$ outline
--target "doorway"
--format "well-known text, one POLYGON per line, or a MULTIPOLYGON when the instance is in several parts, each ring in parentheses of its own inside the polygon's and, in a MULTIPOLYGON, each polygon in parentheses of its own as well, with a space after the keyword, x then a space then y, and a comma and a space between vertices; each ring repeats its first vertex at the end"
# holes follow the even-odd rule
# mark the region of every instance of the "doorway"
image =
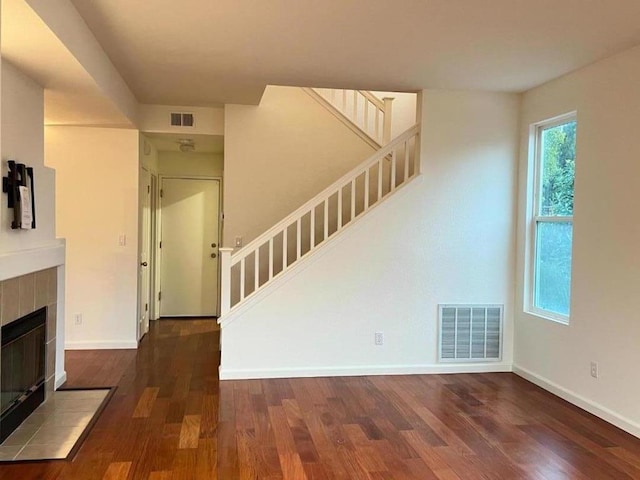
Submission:
POLYGON ((220 178, 192 177, 161 177, 160 204, 161 219, 160 310, 160 317, 210 317, 218 315, 218 301, 219 297, 218 278, 220 223, 220 178))

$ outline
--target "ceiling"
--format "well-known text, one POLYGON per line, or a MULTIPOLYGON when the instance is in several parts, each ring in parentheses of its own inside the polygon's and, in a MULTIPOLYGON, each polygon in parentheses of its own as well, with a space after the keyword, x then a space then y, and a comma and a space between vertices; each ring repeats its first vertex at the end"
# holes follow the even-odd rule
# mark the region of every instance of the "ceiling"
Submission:
POLYGON ((180 152, 179 145, 179 140, 184 139, 192 139, 195 145, 194 153, 223 153, 224 149, 224 137, 221 135, 199 135, 177 134, 153 133, 145 133, 144 135, 151 141, 158 151, 180 152))
POLYGON ((129 121, 97 86, 95 82, 75 58, 27 4, 22 0, 2 0, 1 50, 3 61, 9 61, 45 88, 45 123, 49 125, 60 125, 73 124, 113 126, 131 126, 129 121))
POLYGON ((640 43, 640 0, 403 0, 326 0, 319 2, 295 0, 180 0, 133 1, 129 0, 72 0, 140 102, 149 104, 220 105, 227 103, 257 104, 266 84, 405 91, 427 88, 472 89, 519 92, 640 43))

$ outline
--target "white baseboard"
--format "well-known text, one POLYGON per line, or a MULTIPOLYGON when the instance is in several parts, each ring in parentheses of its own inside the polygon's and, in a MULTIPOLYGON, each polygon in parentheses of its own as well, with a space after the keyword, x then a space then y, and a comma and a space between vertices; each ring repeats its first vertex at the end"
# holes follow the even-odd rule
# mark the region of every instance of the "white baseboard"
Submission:
POLYGON ((640 438, 640 424, 622 416, 615 412, 574 392, 569 390, 534 373, 521 367, 514 365, 513 372, 525 379, 569 402, 598 417, 635 436, 640 438))
POLYGON ((280 378, 321 377, 346 376, 391 375, 425 374, 485 373, 498 372, 512 372, 512 364, 496 363, 484 363, 482 364, 449 364, 374 366, 328 367, 288 368, 264 369, 229 369, 219 366, 219 380, 230 380, 253 379, 280 378))
POLYGON ((67 378, 67 375, 65 370, 61 375, 56 375, 54 383, 54 387, 56 390, 66 382, 67 378))
POLYGON ((99 350, 122 349, 137 349, 138 345, 137 341, 124 341, 102 342, 72 342, 65 342, 65 350, 99 350))

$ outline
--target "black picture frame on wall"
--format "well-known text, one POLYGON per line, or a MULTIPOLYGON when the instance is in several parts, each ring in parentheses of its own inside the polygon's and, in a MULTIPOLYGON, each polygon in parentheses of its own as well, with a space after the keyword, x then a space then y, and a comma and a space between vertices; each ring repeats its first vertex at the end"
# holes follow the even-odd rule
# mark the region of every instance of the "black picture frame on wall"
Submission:
POLYGON ((12 229, 36 229, 36 215, 34 185, 34 172, 33 168, 17 162, 13 160, 7 160, 8 170, 7 177, 3 177, 3 192, 8 194, 8 208, 13 209, 13 219, 11 225, 12 229), (25 226, 22 225, 22 212, 23 207, 20 194, 20 187, 27 187, 29 193, 31 204, 31 225, 25 226))

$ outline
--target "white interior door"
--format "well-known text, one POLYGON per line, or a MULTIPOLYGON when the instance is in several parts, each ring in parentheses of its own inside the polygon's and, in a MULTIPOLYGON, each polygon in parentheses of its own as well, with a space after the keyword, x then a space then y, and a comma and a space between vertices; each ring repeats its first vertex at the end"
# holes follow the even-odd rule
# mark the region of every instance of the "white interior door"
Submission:
POLYGON ((149 265, 150 285, 150 299, 149 316, 151 321, 159 319, 159 305, 158 300, 159 284, 158 251, 158 241, 160 234, 158 227, 159 208, 158 205, 158 177, 152 173, 150 177, 151 182, 150 207, 150 226, 151 226, 149 243, 150 247, 150 261, 149 265))
POLYGON ((141 216, 139 282, 139 294, 138 317, 139 321, 138 330, 138 339, 142 338, 149 330, 149 312, 151 301, 150 295, 151 291, 150 285, 151 279, 149 266, 151 255, 151 226, 150 203, 150 186, 151 180, 150 173, 144 169, 140 169, 140 175, 139 184, 141 216))
POLYGON ((219 234, 219 204, 220 184, 218 180, 211 179, 163 178, 161 188, 161 242, 161 295, 160 310, 161 316, 216 316, 218 307, 218 256, 219 234))

